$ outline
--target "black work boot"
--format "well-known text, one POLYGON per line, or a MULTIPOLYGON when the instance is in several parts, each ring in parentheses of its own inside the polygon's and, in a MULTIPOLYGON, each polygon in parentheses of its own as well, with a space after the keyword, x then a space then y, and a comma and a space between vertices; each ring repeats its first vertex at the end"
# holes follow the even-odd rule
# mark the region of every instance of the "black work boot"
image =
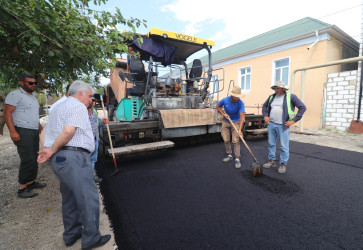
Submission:
POLYGON ((17 194, 19 198, 32 198, 38 195, 38 193, 32 192, 32 190, 31 189, 27 187, 28 188, 20 189, 19 189, 17 194))
POLYGON ((46 183, 42 183, 34 181, 33 183, 28 185, 27 188, 32 189, 30 190, 35 189, 40 189, 46 187, 47 185, 46 183))

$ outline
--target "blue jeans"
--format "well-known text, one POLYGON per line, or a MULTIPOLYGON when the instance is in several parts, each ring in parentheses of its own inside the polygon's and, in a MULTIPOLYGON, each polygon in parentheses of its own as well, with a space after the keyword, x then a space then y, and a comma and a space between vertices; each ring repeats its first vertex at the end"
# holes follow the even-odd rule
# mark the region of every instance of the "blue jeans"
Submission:
POLYGON ((91 153, 90 158, 91 156, 92 170, 94 170, 95 164, 97 162, 98 152, 98 147, 99 143, 97 139, 95 139, 95 150, 91 153))
POLYGON ((286 166, 289 158, 289 127, 284 126, 284 125, 272 123, 270 122, 268 125, 268 141, 269 145, 268 149, 269 149, 268 159, 271 160, 276 160, 276 148, 277 138, 279 138, 280 142, 280 147, 281 151, 280 156, 280 164, 285 164, 286 166))

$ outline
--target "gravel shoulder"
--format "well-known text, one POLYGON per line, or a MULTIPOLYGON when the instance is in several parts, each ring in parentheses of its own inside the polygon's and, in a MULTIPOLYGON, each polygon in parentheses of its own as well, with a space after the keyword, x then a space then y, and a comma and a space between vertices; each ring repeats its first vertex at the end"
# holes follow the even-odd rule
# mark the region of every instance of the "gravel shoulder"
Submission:
MULTIPOLYGON (((40 164, 38 174, 38 181, 47 183, 47 187, 36 191, 40 195, 30 199, 19 199, 16 194, 18 187, 18 169, 20 162, 16 147, 11 140, 6 125, 4 131, 4 135, 0 135, 0 191, 0 249, 67 249, 62 239, 63 227, 61 212, 61 197, 59 189, 59 182, 50 167, 48 163, 40 164)), ((114 239, 107 216, 103 209, 101 194, 100 197, 100 230, 102 235, 107 234, 111 234, 112 238, 106 245, 99 249, 115 249, 114 245, 115 243, 114 239)), ((79 240, 76 244, 68 249, 81 249, 81 241, 79 240)))
MULTIPOLYGON (((44 182, 49 185, 42 190, 37 190, 40 196, 30 199, 21 199, 17 198, 16 193, 18 186, 17 180, 18 168, 20 161, 15 146, 11 140, 6 126, 4 129, 4 135, 0 135, 0 191, 0 235, 1 249, 66 249, 62 239, 63 227, 61 213, 61 198, 59 190, 59 183, 57 179, 50 168, 48 163, 42 164, 39 167, 38 181, 44 182)), ((338 131, 320 130, 304 130, 303 134, 298 134, 298 128, 293 128, 290 136, 290 140, 306 143, 359 152, 363 153, 363 135, 355 135, 338 131)), ((100 226, 101 235, 110 233, 113 236, 107 216, 103 210, 102 201, 102 197, 100 196, 101 209, 100 226)), ((98 249, 115 249, 114 242, 114 237, 106 246, 98 249)), ((78 241, 74 246, 68 249, 81 249, 81 241, 78 241)))
POLYGON ((291 129, 290 140, 322 146, 336 148, 351 151, 359 152, 363 153, 363 134, 358 135, 356 134, 352 134, 345 132, 335 130, 323 129, 319 130, 315 129, 304 129, 304 133, 299 133, 297 126, 291 129))

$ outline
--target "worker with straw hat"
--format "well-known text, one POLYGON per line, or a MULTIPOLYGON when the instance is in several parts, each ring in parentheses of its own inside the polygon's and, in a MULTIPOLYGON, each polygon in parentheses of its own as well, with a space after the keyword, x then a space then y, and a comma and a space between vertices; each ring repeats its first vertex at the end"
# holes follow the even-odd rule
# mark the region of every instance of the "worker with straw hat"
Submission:
POLYGON ((263 105, 262 111, 266 125, 268 123, 268 144, 269 142, 268 151, 269 151, 268 156, 269 161, 262 166, 265 168, 275 167, 277 138, 279 138, 281 151, 280 156, 280 162, 278 170, 278 173, 283 174, 286 172, 287 163, 289 158, 289 128, 301 119, 306 109, 306 107, 296 95, 286 92, 288 88, 283 81, 278 81, 270 88, 276 92, 269 96, 265 103, 263 105), (296 106, 298 110, 296 116, 294 112, 296 106))
POLYGON ((242 129, 245 119, 245 107, 244 103, 240 98, 244 97, 241 93, 241 87, 236 86, 227 94, 230 95, 221 100, 216 106, 217 110, 223 115, 222 125, 222 129, 221 134, 224 141, 227 156, 223 160, 223 162, 228 162, 233 160, 231 142, 231 134, 232 136, 232 141, 235 158, 235 168, 241 168, 240 157, 240 135, 242 135, 242 129), (237 132, 229 121, 229 117, 231 119, 235 127, 238 128, 238 134, 237 132), (224 112, 222 109, 223 106, 224 112))

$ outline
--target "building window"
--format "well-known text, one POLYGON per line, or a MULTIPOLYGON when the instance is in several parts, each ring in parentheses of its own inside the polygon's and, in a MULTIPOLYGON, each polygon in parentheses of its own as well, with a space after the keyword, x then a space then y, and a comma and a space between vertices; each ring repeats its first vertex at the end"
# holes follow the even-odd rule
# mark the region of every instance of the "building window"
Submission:
POLYGON ((273 83, 279 81, 283 81, 287 87, 289 84, 289 58, 285 58, 283 59, 275 60, 274 63, 274 72, 273 83))
POLYGON ((242 92, 244 92, 245 93, 250 91, 251 85, 251 67, 246 67, 244 68, 240 68, 239 71, 239 85, 241 88, 242 92))

